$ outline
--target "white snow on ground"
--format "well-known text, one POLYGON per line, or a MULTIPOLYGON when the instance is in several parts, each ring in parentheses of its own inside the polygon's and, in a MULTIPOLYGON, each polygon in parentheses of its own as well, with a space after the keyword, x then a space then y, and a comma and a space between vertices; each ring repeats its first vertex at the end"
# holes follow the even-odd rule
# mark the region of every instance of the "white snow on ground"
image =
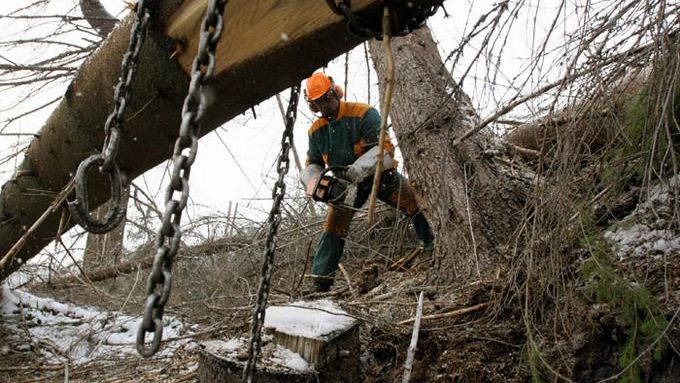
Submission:
POLYGON ((612 249, 619 259, 623 260, 629 257, 651 256, 659 258, 665 255, 680 253, 680 237, 677 232, 668 226, 674 213, 672 202, 676 188, 680 186, 680 176, 676 175, 669 180, 652 188, 644 201, 638 204, 635 210, 625 218, 614 228, 605 232, 604 236, 613 243, 612 249))
MULTIPOLYGON (((263 334, 263 344, 258 363, 259 366, 270 370, 281 370, 294 371, 298 373, 313 371, 309 364, 298 354, 282 346, 272 342, 272 336, 263 334)), ((220 355, 232 361, 239 360, 237 354, 246 351, 250 340, 244 337, 239 338, 232 338, 226 341, 220 340, 216 340, 206 341, 201 343, 207 350, 215 354, 220 355)), ((245 361, 239 362, 245 366, 245 361)))
POLYGON ((274 353, 270 356, 270 360, 287 367, 293 370, 300 371, 306 371, 310 370, 309 364, 298 354, 282 346, 277 344, 274 353))
POLYGON ((267 308, 265 319, 264 327, 276 329, 277 331, 291 335, 296 335, 320 340, 336 331, 348 328, 353 325, 356 320, 340 308, 333 302, 327 299, 314 301, 298 301, 286 306, 274 306, 267 308))
MULTIPOLYGON (((15 341, 17 351, 27 351, 37 347, 48 357, 50 362, 61 363, 68 359, 70 364, 80 364, 96 359, 113 357, 118 358, 126 354, 136 354, 135 343, 137 330, 141 318, 110 312, 103 312, 93 308, 58 302, 51 299, 42 298, 17 290, 12 290, 3 284, 0 311, 4 326, 17 335, 15 341)), ((164 326, 163 339, 177 337, 183 330, 183 323, 167 315, 163 317, 164 326)), ((181 339, 162 344, 159 355, 169 355, 189 340, 181 339)))

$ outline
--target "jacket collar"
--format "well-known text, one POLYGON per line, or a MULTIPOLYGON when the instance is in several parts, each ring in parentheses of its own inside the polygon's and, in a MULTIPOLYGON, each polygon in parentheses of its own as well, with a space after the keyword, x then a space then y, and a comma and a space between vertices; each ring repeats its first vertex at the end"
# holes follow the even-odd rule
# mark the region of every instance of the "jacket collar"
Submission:
POLYGON ((339 104, 337 117, 336 118, 332 120, 325 117, 321 117, 321 121, 322 120, 327 124, 331 123, 332 122, 330 121, 335 122, 343 118, 347 113, 347 106, 345 101, 339 100, 339 104))
POLYGON ((347 113, 347 103, 340 99, 339 102, 338 114, 335 120, 337 121, 338 120, 342 119, 347 113))

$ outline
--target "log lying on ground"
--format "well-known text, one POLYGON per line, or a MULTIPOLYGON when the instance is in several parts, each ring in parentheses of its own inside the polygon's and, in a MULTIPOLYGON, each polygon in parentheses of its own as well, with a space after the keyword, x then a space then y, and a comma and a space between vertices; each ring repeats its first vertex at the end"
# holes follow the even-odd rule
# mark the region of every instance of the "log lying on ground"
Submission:
MULTIPOLYGON (((332 13, 326 2, 315 0, 300 0, 293 2, 274 2, 262 0, 231 0, 226 8, 225 31, 218 47, 216 74, 212 87, 214 100, 203 123, 201 134, 205 134, 271 96, 293 85, 333 58, 359 44, 363 39, 348 34, 343 18, 332 13)), ((25 159, 12 179, 3 186, 0 195, 0 256, 4 257, 12 246, 47 208, 59 192, 68 183, 81 160, 101 149, 103 141, 103 125, 112 108, 113 89, 120 73, 120 61, 126 49, 133 20, 132 15, 120 23, 92 56, 84 63, 68 88, 63 98, 25 153, 25 159)), ((159 9, 155 9, 150 31, 141 54, 133 91, 133 99, 128 108, 125 132, 119 153, 119 166, 132 179, 166 159, 171 153, 181 118, 181 106, 188 87, 188 66, 194 55, 200 21, 206 5, 202 0, 172 0, 160 2, 159 9)), ((30 240, 7 266, 0 270, 0 281, 4 279, 51 241, 59 227, 60 212, 55 212, 31 235, 30 240)), ((90 179, 90 206, 93 210, 109 198, 109 187, 104 177, 90 179)), ((356 0, 351 7, 361 14, 379 21, 381 0, 356 0)), ((408 5, 422 7, 440 4, 442 0, 411 0, 408 5)))
POLYGON ((543 153, 550 152, 560 140, 569 137, 580 137, 580 142, 587 146, 593 151, 597 151, 605 145, 612 130, 608 121, 616 120, 616 111, 608 108, 597 111, 583 112, 573 112, 566 110, 558 114, 525 124, 520 125, 508 132, 504 139, 520 148, 543 153))
MULTIPOLYGON (((585 147, 592 153, 596 152, 610 144, 612 139, 619 134, 621 121, 625 121, 630 102, 636 98, 649 81, 650 68, 634 68, 623 78, 612 84, 603 88, 594 98, 577 102, 563 109, 533 121, 515 126, 506 133, 504 140, 518 147, 545 154, 553 151, 556 145, 568 139, 585 147)), ((637 50, 649 49, 647 45, 637 50)))
MULTIPOLYGON (((131 259, 109 267, 86 271, 84 275, 75 276, 75 275, 65 277, 52 281, 52 288, 66 288, 83 281, 90 282, 97 282, 134 272, 137 270, 149 269, 152 265, 155 257, 155 252, 148 249, 144 252, 153 254, 139 258, 131 259)), ((239 249, 244 247, 248 244, 228 239, 224 239, 204 244, 180 249, 177 257, 202 256, 211 256, 216 254, 239 249)))

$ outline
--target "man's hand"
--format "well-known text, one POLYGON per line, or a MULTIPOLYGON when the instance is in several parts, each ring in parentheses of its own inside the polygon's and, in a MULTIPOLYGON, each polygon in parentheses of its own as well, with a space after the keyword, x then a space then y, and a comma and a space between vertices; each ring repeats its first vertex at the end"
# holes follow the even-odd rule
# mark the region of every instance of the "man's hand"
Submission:
POLYGON ((319 177, 313 177, 309 179, 306 184, 306 194, 308 197, 312 197, 316 185, 319 179, 319 177))
POLYGON ((306 189, 306 193, 308 197, 311 197, 314 191, 314 189, 319 179, 322 170, 321 166, 314 164, 310 164, 301 172, 300 177, 306 189))

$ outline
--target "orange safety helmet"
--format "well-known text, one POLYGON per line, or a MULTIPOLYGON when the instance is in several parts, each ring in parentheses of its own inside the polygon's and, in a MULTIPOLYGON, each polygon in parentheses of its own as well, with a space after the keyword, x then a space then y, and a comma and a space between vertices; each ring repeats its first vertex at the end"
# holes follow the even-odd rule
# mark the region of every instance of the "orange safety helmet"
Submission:
POLYGON ((305 97, 308 102, 319 99, 332 89, 340 99, 343 97, 344 93, 342 89, 339 85, 335 85, 333 78, 321 72, 316 72, 309 77, 306 81, 306 86, 305 97))

